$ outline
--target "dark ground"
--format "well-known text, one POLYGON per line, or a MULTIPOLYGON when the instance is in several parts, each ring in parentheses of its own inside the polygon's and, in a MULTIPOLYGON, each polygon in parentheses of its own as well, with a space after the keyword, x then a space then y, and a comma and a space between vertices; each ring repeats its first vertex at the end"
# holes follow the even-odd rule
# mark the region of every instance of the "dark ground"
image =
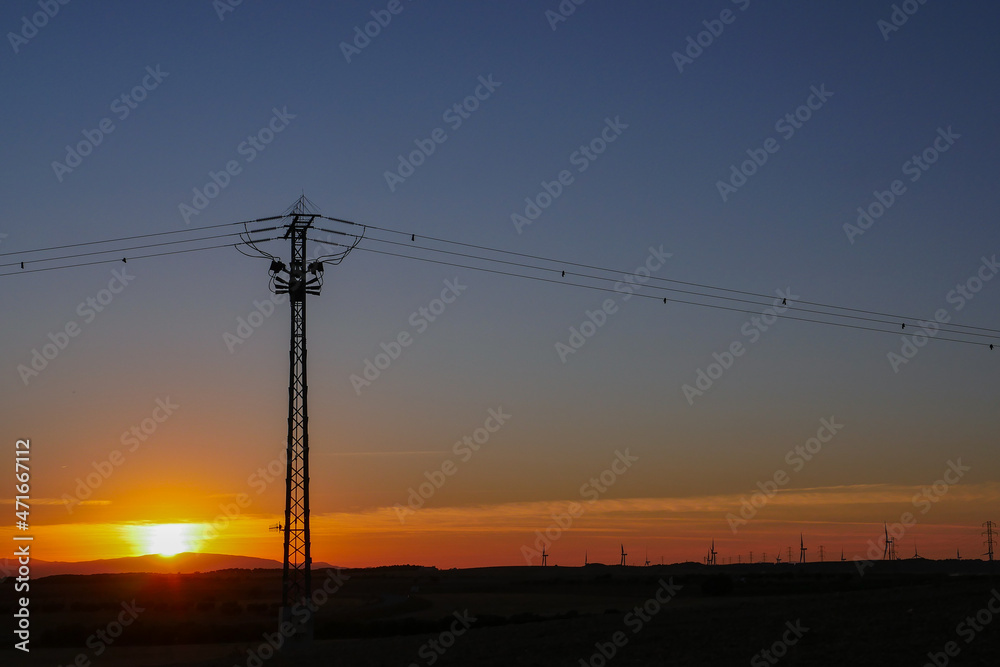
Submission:
MULTIPOLYGON (((11 650, 13 640, 6 640, 0 654, 2 665, 90 665, 135 667, 161 665, 308 665, 393 666, 426 665, 597 666, 605 664, 598 645, 613 654, 607 665, 915 665, 931 664, 927 653, 939 653, 938 665, 1000 665, 1000 615, 989 610, 988 602, 1000 613, 1000 594, 984 562, 905 561, 877 564, 860 577, 852 563, 704 567, 696 564, 645 567, 499 568, 442 571, 407 567, 346 571, 349 577, 315 615, 316 642, 296 655, 271 656, 263 636, 276 634, 280 570, 236 570, 194 575, 121 575, 51 576, 31 582, 32 653, 11 650), (115 620, 132 599, 143 611, 107 646, 95 631, 116 632, 115 620), (469 630, 450 636, 449 629, 464 630, 456 618, 465 612, 476 619, 469 630), (944 654, 947 642, 955 642, 952 658, 944 654), (659 590, 661 599, 676 593, 665 605, 654 601, 659 590), (645 613, 637 614, 634 607, 648 603, 645 613), (774 648, 770 660, 759 652, 774 648)), ((14 611, 12 580, 4 581, 0 609, 8 620, 14 611)), ((322 585, 328 573, 316 571, 313 584, 322 585)))

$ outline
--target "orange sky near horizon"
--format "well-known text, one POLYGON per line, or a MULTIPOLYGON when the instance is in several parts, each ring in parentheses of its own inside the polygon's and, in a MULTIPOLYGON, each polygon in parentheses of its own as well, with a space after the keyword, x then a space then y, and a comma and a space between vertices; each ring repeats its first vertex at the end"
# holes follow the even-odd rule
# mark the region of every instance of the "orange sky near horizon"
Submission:
MULTIPOLYGON (((822 544, 828 557, 864 557, 869 540, 879 540, 883 522, 896 523, 908 511, 917 519, 897 543, 899 554, 934 558, 977 557, 984 551, 980 529, 1000 500, 1000 483, 991 481, 991 448, 976 426, 960 421, 933 428, 934 413, 909 428, 922 431, 899 445, 884 446, 893 430, 880 413, 855 413, 809 462, 799 462, 795 453, 811 439, 826 417, 741 412, 737 421, 707 419, 695 412, 661 414, 644 406, 623 408, 620 421, 580 423, 573 413, 556 411, 546 419, 566 419, 560 428, 537 422, 524 405, 511 409, 498 402, 445 419, 462 408, 430 401, 392 404, 393 423, 361 412, 315 410, 312 433, 337 435, 335 443, 314 436, 310 454, 313 561, 356 567, 409 563, 447 568, 538 563, 539 533, 549 532, 549 564, 577 565, 585 560, 616 563, 623 542, 632 562, 668 562, 701 561, 714 538, 719 559, 773 556, 791 546, 797 560, 798 536, 804 534, 810 560, 818 560, 822 544), (483 423, 491 408, 514 416, 466 461, 451 445, 483 423), (429 481, 451 460, 459 470, 430 493, 429 481), (575 501, 582 511, 564 530, 553 517, 568 513, 575 501), (769 500, 756 490, 773 485, 781 472, 788 478, 769 500), (425 506, 401 511, 419 489, 426 494, 425 506), (937 481, 951 475, 949 462, 961 462, 962 473, 949 484, 937 481), (760 506, 754 515, 742 503, 751 499, 760 506), (546 439, 567 444, 536 447, 546 439)), ((83 561, 158 553, 147 525, 187 524, 184 550, 282 559, 282 538, 268 528, 283 519, 284 462, 279 403, 245 427, 228 417, 229 430, 217 424, 211 400, 178 400, 176 414, 132 452, 122 445, 117 427, 105 425, 110 408, 40 425, 32 436, 34 558, 52 561, 83 561)), ((124 409, 141 415, 150 405, 140 398, 124 409)))
MULTIPOLYGON (((980 509, 1000 501, 1000 484, 959 484, 940 495, 920 495, 923 488, 879 484, 780 491, 759 508, 744 524, 738 519, 744 494, 678 498, 587 499, 507 503, 486 506, 426 507, 408 514, 389 507, 354 513, 317 513, 311 518, 313 561, 349 567, 401 564, 433 565, 441 568, 539 564, 538 549, 545 543, 551 564, 581 565, 585 556, 592 562, 618 563, 620 543, 625 543, 629 563, 700 561, 714 539, 720 562, 764 558, 771 560, 780 552, 784 561, 790 546, 797 561, 799 532, 805 535, 809 561, 819 560, 819 547, 823 544, 826 560, 866 558, 872 541, 881 549, 882 524, 869 520, 875 513, 898 531, 897 550, 900 557, 911 557, 915 550, 927 558, 954 558, 958 549, 964 558, 978 558, 982 550, 980 509)), ((109 502, 75 506, 73 523, 62 522, 63 504, 49 501, 37 505, 33 549, 34 558, 51 561, 83 561, 158 553, 154 536, 156 522, 92 522, 85 520, 89 510, 106 508, 109 502)), ((277 513, 258 512, 247 495, 240 510, 235 496, 213 498, 217 515, 183 522, 183 539, 177 550, 252 556, 281 560, 281 534, 268 529, 281 518, 277 513)))

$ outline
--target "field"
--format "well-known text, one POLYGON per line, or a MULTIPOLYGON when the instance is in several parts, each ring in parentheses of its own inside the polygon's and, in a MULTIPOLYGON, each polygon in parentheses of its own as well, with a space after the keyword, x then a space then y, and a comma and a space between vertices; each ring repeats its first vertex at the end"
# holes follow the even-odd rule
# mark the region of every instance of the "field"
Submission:
MULTIPOLYGON (((318 596, 314 643, 274 653, 266 637, 276 644, 280 570, 235 570, 189 575, 133 574, 46 577, 32 582, 32 650, 28 655, 5 646, 0 658, 5 665, 153 666, 166 665, 347 665, 363 667, 389 665, 737 665, 923 665, 938 653, 938 664, 995 665, 1000 644, 1000 627, 988 605, 1000 611, 1000 595, 985 563, 902 562, 878 563, 861 577, 852 563, 704 567, 696 564, 645 567, 503 568, 440 571, 430 568, 402 567, 314 572, 314 585, 333 592, 318 596), (954 657, 944 654, 949 641, 954 657)), ((10 581, 4 583, 4 617, 14 609, 10 581)))

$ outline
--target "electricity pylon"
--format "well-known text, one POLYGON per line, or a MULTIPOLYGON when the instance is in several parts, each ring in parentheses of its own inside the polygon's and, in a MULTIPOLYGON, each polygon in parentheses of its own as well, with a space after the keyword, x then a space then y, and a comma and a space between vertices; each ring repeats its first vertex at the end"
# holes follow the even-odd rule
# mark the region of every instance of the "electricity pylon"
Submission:
POLYGON ((316 216, 309 208, 303 195, 288 213, 292 218, 284 238, 289 239, 291 247, 290 262, 288 266, 273 258, 270 271, 277 294, 289 294, 291 333, 289 360, 289 391, 287 437, 286 487, 283 533, 282 599, 279 623, 290 622, 295 628, 295 640, 309 642, 312 638, 314 625, 311 613, 304 622, 297 613, 293 618, 292 609, 302 604, 312 595, 309 514, 309 466, 307 354, 306 335, 306 295, 319 295, 323 270, 322 261, 306 265, 307 232, 316 216))
MULTIPOLYGON (((279 621, 282 635, 289 636, 291 645, 311 642, 314 627, 312 602, 309 480, 308 392, 306 328, 306 300, 308 295, 318 296, 322 288, 325 262, 337 266, 364 238, 365 226, 331 218, 325 219, 349 224, 361 229, 361 234, 333 232, 354 241, 350 243, 331 243, 339 249, 309 261, 307 257, 307 236, 317 218, 324 218, 303 194, 283 215, 259 219, 252 222, 290 218, 284 236, 290 243, 290 260, 287 266, 276 257, 260 249, 251 237, 251 229, 240 235, 243 245, 257 254, 240 253, 252 257, 256 256, 270 260, 270 288, 275 294, 288 294, 290 306, 290 333, 286 468, 286 490, 283 522, 270 528, 283 534, 282 594, 279 621)), ((319 244, 328 250, 331 244, 319 244)))
POLYGON ((987 521, 982 525, 987 529, 983 531, 983 535, 987 539, 983 542, 987 547, 987 552, 983 555, 986 555, 989 562, 993 562, 994 560, 995 529, 996 525, 993 521, 987 521))

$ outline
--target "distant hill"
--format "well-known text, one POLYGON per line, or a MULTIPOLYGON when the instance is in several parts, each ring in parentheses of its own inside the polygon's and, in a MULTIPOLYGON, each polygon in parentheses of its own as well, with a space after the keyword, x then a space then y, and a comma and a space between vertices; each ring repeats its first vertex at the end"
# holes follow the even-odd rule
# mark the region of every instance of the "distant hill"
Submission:
MULTIPOLYGON (((53 575, 71 574, 137 573, 141 572, 156 573, 178 573, 209 572, 218 570, 239 568, 246 569, 270 569, 281 568, 284 564, 275 560, 232 555, 197 553, 186 552, 169 557, 154 555, 74 562, 47 561, 32 559, 30 566, 32 579, 53 575)), ((5 559, 0 562, 0 574, 17 572, 18 563, 13 559, 5 559)), ((313 570, 334 567, 324 562, 315 563, 311 566, 313 570)))

